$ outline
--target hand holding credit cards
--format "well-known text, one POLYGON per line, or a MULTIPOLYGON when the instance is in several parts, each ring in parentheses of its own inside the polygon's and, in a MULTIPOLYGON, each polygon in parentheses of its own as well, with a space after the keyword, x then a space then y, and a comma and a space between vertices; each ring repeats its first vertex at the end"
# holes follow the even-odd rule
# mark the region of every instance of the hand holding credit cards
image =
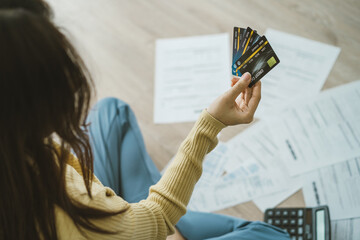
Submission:
POLYGON ((280 61, 265 36, 261 36, 257 34, 256 30, 254 30, 249 27, 247 29, 236 27, 234 27, 233 42, 232 70, 233 76, 242 76, 245 72, 249 72, 252 77, 249 87, 251 87, 277 65, 280 61))

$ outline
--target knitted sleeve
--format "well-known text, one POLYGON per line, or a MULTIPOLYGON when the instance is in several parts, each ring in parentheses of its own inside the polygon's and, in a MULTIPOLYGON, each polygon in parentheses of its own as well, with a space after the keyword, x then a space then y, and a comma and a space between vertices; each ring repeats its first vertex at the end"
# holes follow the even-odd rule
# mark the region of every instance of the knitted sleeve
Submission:
MULTIPOLYGON (((173 161, 157 184, 150 187, 148 198, 137 203, 133 203, 129 204, 100 183, 94 182, 92 187, 93 199, 89 199, 85 193, 78 196, 78 191, 84 191, 85 189, 79 190, 79 184, 83 183, 80 176, 77 184, 76 176, 72 176, 68 191, 74 198, 90 206, 107 210, 117 210, 124 209, 124 212, 115 216, 102 219, 92 220, 92 222, 98 226, 111 231, 118 231, 118 234, 99 234, 85 230, 88 239, 166 239, 167 235, 174 233, 175 224, 179 221, 180 217, 186 213, 186 207, 189 201, 195 185, 202 173, 202 163, 205 155, 213 149, 217 143, 217 134, 226 126, 214 118, 205 110, 204 110, 187 137, 180 146, 178 151, 173 161)), ((70 235, 62 234, 64 238, 69 237, 74 237, 77 231, 73 230, 70 235)))

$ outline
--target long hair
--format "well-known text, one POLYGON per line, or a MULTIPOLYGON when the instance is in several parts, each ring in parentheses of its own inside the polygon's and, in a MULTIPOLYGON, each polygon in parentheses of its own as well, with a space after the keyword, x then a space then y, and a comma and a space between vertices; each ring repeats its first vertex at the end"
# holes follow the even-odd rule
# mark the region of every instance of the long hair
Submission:
POLYGON ((0 14, 0 176, 0 239, 57 239, 54 206, 59 206, 70 216, 80 231, 84 229, 104 233, 109 232, 94 225, 89 220, 111 216, 121 212, 107 212, 87 207, 76 202, 67 195, 65 184, 65 169, 70 150, 73 150, 80 163, 87 192, 90 198, 93 172, 93 158, 86 129, 85 120, 89 107, 92 90, 92 80, 82 60, 63 34, 45 17, 23 9, 1 9, 0 14), (60 150, 56 147, 52 137, 55 133, 60 139, 60 150))
POLYGON ((50 19, 53 15, 52 9, 50 7, 45 1, 41 0, 1 0, 0 8, 7 9, 12 9, 21 8, 29 11, 40 16, 50 19))

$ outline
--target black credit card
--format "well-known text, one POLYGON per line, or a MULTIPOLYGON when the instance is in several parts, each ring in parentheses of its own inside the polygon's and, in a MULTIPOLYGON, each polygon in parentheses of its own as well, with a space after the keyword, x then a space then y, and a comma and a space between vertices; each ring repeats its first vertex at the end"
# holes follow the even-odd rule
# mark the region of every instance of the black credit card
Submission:
POLYGON ((250 73, 252 77, 251 84, 250 82, 249 87, 251 87, 272 69, 281 61, 279 59, 273 50, 265 36, 263 36, 244 53, 233 65, 233 67, 236 66, 235 75, 240 76, 246 72, 250 73))
POLYGON ((232 63, 233 63, 242 55, 239 51, 240 47, 240 44, 242 40, 244 34, 246 30, 247 29, 236 27, 234 27, 233 38, 233 48, 232 63))
POLYGON ((249 44, 250 38, 251 38, 254 31, 249 27, 245 30, 244 36, 240 44, 240 46, 239 53, 240 51, 242 56, 246 51, 249 46, 252 46, 250 45, 249 44))
POLYGON ((252 34, 249 42, 249 46, 251 46, 259 40, 261 36, 257 34, 257 32, 258 31, 254 30, 253 34, 252 34))
POLYGON ((237 53, 234 58, 234 55, 233 58, 233 62, 232 71, 233 75, 235 75, 239 76, 239 73, 236 72, 236 68, 234 64, 252 45, 254 43, 255 39, 258 39, 259 35, 257 34, 255 30, 253 30, 249 27, 244 31, 243 35, 240 40, 240 45, 238 48, 237 53))

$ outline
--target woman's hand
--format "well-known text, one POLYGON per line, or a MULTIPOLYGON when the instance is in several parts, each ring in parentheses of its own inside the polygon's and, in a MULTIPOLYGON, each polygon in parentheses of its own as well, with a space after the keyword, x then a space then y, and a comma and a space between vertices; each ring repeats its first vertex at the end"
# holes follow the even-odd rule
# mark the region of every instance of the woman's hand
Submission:
POLYGON ((249 73, 245 73, 241 78, 232 78, 232 88, 230 89, 219 97, 211 104, 207 110, 212 116, 226 125, 234 125, 252 122, 255 111, 260 101, 261 95, 261 81, 257 82, 252 88, 247 88, 251 80, 251 76, 249 73))

